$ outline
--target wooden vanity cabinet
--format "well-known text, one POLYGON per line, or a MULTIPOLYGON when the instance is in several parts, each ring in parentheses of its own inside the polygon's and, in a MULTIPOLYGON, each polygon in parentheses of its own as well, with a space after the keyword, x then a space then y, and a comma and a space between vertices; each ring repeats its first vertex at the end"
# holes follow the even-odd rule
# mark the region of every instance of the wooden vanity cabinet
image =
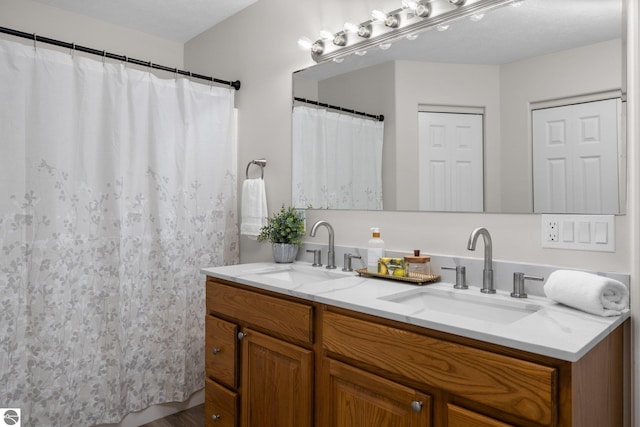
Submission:
POLYGON ((313 342, 312 319, 312 306, 238 287, 209 277, 206 283, 206 305, 205 354, 205 426, 210 427, 311 427, 313 423, 313 402, 314 354, 311 348, 313 342))
POLYGON ((205 406, 207 426, 260 427, 484 427, 582 427, 623 426, 623 348, 626 325, 619 326, 576 363, 491 344, 335 307, 288 297, 208 277, 207 282, 207 348, 205 406), (236 414, 231 424, 221 424, 224 414, 236 414), (240 342, 237 333, 246 334, 240 342), (215 422, 210 418, 222 414, 215 422))

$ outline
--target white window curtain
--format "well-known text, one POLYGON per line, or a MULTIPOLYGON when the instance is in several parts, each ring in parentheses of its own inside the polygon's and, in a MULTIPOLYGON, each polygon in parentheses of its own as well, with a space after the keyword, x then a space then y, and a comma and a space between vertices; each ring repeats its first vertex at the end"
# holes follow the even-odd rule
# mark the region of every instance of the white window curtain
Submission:
POLYGON ((382 156, 384 123, 351 115, 297 105, 293 110, 292 188, 293 204, 297 208, 382 210, 382 156))
POLYGON ((0 41, 0 251, 2 261, 0 275, 0 405, 22 409, 22 426, 85 426, 119 422, 126 414, 158 403, 183 400, 203 386, 204 340, 204 278, 198 273, 201 267, 234 263, 238 260, 236 209, 235 134, 232 90, 193 83, 183 79, 160 79, 145 71, 9 41, 0 41))

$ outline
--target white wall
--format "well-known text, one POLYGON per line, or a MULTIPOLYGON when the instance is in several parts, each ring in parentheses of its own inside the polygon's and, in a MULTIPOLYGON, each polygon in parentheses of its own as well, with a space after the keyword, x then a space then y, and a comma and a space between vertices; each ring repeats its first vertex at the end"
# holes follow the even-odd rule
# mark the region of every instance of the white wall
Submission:
MULTIPOLYGON (((183 68, 184 45, 132 30, 29 0, 1 0, 0 5, 0 26, 28 33, 34 33, 38 35, 84 46, 159 64, 174 68, 183 68)), ((23 40, 8 36, 13 40, 23 40)), ((54 48, 49 44, 46 48, 54 48)))
MULTIPOLYGON (((291 119, 291 72, 314 64, 308 52, 300 51, 295 42, 301 36, 316 37, 319 30, 325 28, 335 31, 346 21, 359 22, 367 17, 372 9, 392 10, 398 6, 398 1, 340 0, 262 0, 192 40, 185 47, 185 62, 187 67, 222 75, 229 79, 241 79, 243 86, 235 101, 240 110, 239 135, 239 171, 252 159, 266 156, 268 163, 265 172, 270 210, 274 211, 283 203, 290 203, 291 119)), ((640 135, 638 119, 639 76, 638 57, 638 1, 628 0, 634 30, 627 44, 633 67, 629 75, 630 81, 629 200, 628 215, 616 217, 616 253, 603 253, 545 249, 540 248, 540 215, 531 215, 362 212, 344 211, 311 211, 307 213, 308 225, 319 219, 327 219, 335 228, 337 245, 365 247, 371 226, 381 227, 387 248, 401 250, 420 248, 426 253, 469 256, 466 246, 469 233, 475 226, 486 226, 492 233, 496 259, 631 273, 632 307, 638 313, 640 309, 639 260, 640 236, 640 198, 637 193, 640 186, 640 155, 637 145, 640 135)), ((249 241, 243 238, 241 242, 241 262, 271 259, 270 249, 267 244, 249 241)), ((640 355, 640 334, 636 330, 634 314, 633 344, 640 355)), ((640 387, 640 373, 635 368, 633 374, 635 388, 640 387)), ((324 235, 307 241, 326 243, 324 235)), ((637 397, 633 403, 640 409, 637 397)))

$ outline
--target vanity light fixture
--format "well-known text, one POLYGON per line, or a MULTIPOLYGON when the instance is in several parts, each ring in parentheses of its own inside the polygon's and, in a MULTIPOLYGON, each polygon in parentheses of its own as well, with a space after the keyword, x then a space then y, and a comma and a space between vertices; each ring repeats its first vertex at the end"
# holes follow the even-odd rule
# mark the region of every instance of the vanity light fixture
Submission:
POLYGON ((414 10, 416 15, 422 18, 428 18, 431 14, 432 9, 430 4, 428 3, 423 2, 419 2, 414 10))
POLYGON ((358 36, 363 37, 361 38, 366 38, 370 37, 371 33, 371 25, 366 23, 360 25, 357 32, 358 36))
POLYGON ((385 26, 392 28, 396 28, 398 27, 400 22, 397 15, 388 15, 384 22, 385 26))
POLYGON ((335 34, 333 40, 333 44, 337 46, 345 46, 347 41, 346 36, 344 32, 340 32, 335 34))
POLYGON ((420 32, 432 28, 442 31, 446 30, 453 21, 463 18, 469 18, 473 20, 481 20, 485 13, 493 9, 507 5, 520 3, 524 0, 403 0, 401 8, 386 13, 379 10, 372 10, 370 19, 359 24, 346 23, 342 31, 330 35, 323 32, 321 39, 310 45, 306 43, 307 48, 311 50, 313 60, 318 63, 346 56, 357 52, 361 54, 371 48, 378 47, 382 49, 393 42, 402 38, 415 39, 420 32), (332 40, 331 44, 322 40, 332 40))

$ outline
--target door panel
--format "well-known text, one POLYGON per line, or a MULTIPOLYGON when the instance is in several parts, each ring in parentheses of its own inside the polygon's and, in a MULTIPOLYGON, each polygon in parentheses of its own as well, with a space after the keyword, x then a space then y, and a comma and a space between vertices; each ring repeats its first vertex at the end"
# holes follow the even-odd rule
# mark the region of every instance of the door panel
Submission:
POLYGON ((483 115, 477 114, 419 112, 419 209, 433 211, 482 212, 484 207, 483 162, 483 115))
POLYGON ((596 214, 615 213, 619 211, 618 190, 618 121, 619 98, 537 110, 532 111, 534 171, 534 211, 540 213, 579 213, 596 214))

